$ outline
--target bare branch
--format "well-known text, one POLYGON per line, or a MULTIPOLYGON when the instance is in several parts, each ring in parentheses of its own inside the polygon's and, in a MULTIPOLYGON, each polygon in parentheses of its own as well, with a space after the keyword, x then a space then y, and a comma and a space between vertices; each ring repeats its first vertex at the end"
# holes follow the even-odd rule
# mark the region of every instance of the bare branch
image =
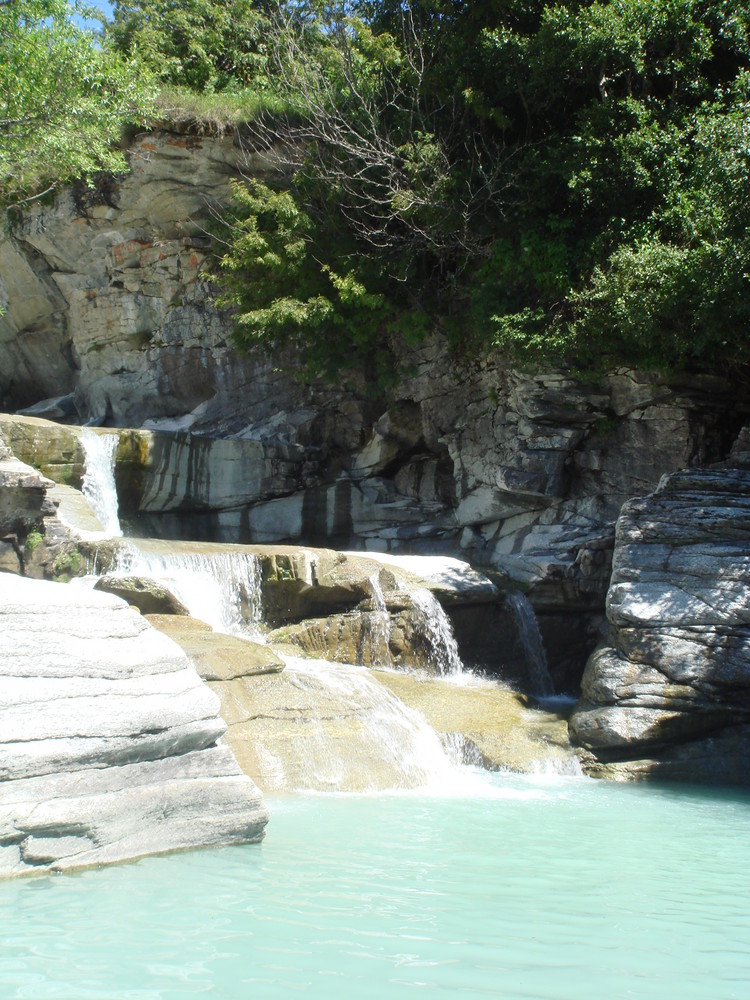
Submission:
POLYGON ((343 9, 328 24, 310 26, 288 5, 278 7, 276 30, 270 44, 277 90, 291 112, 280 116, 265 115, 251 129, 251 145, 266 149, 273 143, 291 172, 322 181, 335 193, 336 204, 359 241, 380 251, 398 248, 418 253, 425 251, 444 259, 467 251, 483 254, 487 243, 477 222, 491 208, 501 215, 513 178, 510 155, 498 145, 489 146, 485 137, 467 132, 457 105, 429 107, 422 90, 429 64, 412 9, 407 2, 402 6, 399 38, 372 37, 364 25, 348 17, 343 9), (455 165, 460 162, 469 164, 459 178, 455 165))

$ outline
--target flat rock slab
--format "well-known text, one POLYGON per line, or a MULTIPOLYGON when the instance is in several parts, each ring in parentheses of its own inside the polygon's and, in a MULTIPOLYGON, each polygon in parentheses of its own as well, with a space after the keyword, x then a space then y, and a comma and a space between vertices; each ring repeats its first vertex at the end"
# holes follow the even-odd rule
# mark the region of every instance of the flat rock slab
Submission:
POLYGON ((165 615, 147 615, 148 620, 153 626, 176 642, 190 658, 199 674, 205 681, 228 681, 260 674, 279 673, 284 667, 283 661, 268 647, 239 636, 215 632, 205 623, 189 617, 165 615))
POLYGON ((344 553, 353 559, 365 558, 391 568, 398 576, 431 590, 443 604, 452 605, 495 602, 499 598, 498 587, 486 576, 472 567, 466 562, 450 556, 414 555, 401 555, 368 551, 363 553, 344 553))
POLYGON ((204 685, 182 651, 119 598, 87 589, 0 574, 0 876, 109 862, 181 848, 260 840, 268 817, 258 789, 240 770, 230 750, 219 741, 226 729, 216 696, 204 685))

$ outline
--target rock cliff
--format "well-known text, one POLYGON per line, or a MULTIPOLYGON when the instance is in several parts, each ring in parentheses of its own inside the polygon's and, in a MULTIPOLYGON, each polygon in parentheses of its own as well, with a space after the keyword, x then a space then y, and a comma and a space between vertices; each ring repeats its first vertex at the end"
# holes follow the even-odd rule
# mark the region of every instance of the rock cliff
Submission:
POLYGON ((0 376, 0 406, 11 409, 42 403, 41 412, 71 420, 150 429, 121 439, 118 479, 124 512, 161 535, 247 542, 297 541, 338 547, 451 552, 493 570, 509 584, 528 590, 549 645, 559 682, 566 687, 595 641, 609 576, 614 521, 624 500, 652 490, 664 473, 725 458, 742 420, 742 404, 722 380, 703 377, 669 381, 629 370, 615 371, 591 384, 559 371, 532 373, 510 370, 492 357, 459 364, 436 335, 403 358, 408 376, 380 403, 354 391, 299 385, 286 372, 290 359, 239 355, 228 341, 232 319, 217 309, 206 271, 213 246, 207 230, 226 204, 229 180, 241 170, 268 177, 278 170, 273 150, 247 154, 231 138, 193 137, 160 132, 136 136, 129 149, 131 173, 90 190, 71 187, 51 205, 35 205, 18 218, 0 244, 0 349, 5 360, 0 376))
POLYGON ((750 465, 743 468, 691 470, 670 475, 651 496, 627 502, 618 521, 612 578, 607 600, 610 640, 591 656, 583 676, 582 697, 569 724, 572 738, 583 750, 584 765, 591 774, 613 777, 655 776, 738 784, 749 784, 750 720, 750 465))

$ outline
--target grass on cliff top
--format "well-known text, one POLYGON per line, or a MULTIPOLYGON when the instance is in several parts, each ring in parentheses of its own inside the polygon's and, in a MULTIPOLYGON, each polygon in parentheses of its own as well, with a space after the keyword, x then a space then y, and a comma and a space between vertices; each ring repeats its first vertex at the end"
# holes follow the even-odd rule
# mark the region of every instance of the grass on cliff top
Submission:
POLYGON ((174 87, 164 87, 159 95, 154 106, 154 123, 180 128, 200 134, 220 135, 233 128, 253 123, 265 115, 281 115, 291 110, 282 101, 273 95, 259 93, 251 89, 236 92, 196 93, 186 88, 174 87))

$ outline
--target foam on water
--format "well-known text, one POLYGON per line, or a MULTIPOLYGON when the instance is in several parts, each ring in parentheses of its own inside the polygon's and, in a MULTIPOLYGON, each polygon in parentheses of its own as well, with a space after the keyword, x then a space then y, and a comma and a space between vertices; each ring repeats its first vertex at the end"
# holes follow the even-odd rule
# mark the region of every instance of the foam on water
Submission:
POLYGON ((175 545, 130 539, 118 551, 115 574, 147 576, 161 583, 186 605, 192 615, 206 622, 218 631, 257 636, 260 624, 261 609, 260 588, 260 562, 254 554, 231 550, 223 551, 219 548, 203 551, 192 551, 175 545))

